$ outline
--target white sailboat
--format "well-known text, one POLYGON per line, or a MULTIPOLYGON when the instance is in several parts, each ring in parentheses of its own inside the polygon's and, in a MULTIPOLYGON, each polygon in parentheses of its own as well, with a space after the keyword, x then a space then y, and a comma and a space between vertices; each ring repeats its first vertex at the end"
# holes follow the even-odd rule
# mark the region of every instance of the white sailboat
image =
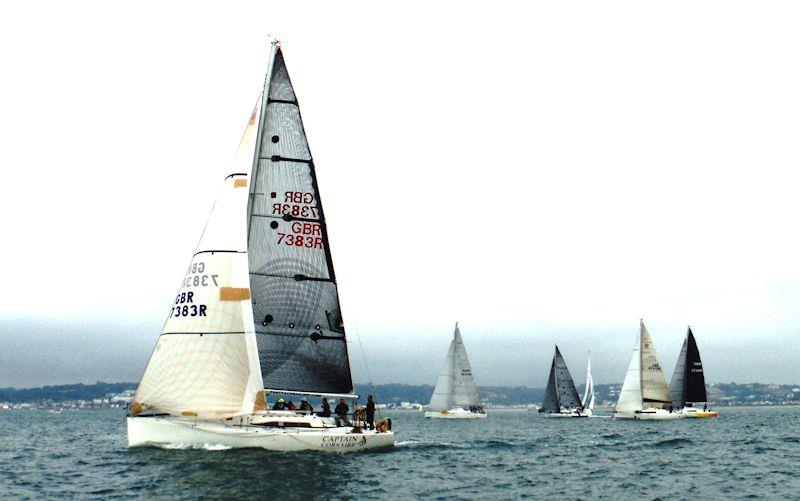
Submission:
POLYGON ((590 357, 587 356, 587 373, 584 394, 581 401, 583 406, 584 411, 588 416, 592 417, 595 401, 595 397, 593 381, 591 373, 591 362, 590 357))
POLYGON ((278 451, 320 450, 325 451, 356 451, 394 446, 392 431, 373 431, 309 413, 267 409, 266 395, 273 393, 354 399, 348 354, 327 230, 313 162, 304 131, 296 97, 284 61, 279 41, 272 41, 264 86, 180 289, 137 390, 127 418, 128 446, 181 444, 186 446, 221 445, 232 447, 255 447, 278 451))
POLYGON ((472 373, 469 361, 457 323, 456 324, 454 334, 448 350, 446 361, 438 379, 431 399, 424 414, 426 418, 441 419, 477 419, 486 418, 486 413, 481 403, 472 373))
POLYGON ((585 410, 575 387, 574 382, 558 347, 556 346, 543 402, 538 411, 544 417, 587 417, 591 414, 585 410))
POLYGON ((640 330, 627 373, 621 389, 619 398, 613 414, 614 418, 621 419, 653 420, 660 419, 673 419, 682 418, 681 414, 671 411, 672 402, 669 394, 669 390, 650 335, 643 322, 640 320, 640 330))

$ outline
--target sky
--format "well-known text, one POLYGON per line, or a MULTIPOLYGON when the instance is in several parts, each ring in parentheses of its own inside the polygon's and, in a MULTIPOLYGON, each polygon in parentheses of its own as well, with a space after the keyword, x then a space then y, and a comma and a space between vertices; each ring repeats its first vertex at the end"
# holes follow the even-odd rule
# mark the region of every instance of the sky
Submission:
POLYGON ((103 381, 139 380, 263 83, 269 33, 279 33, 317 167, 356 381, 434 384, 455 324, 459 320, 478 385, 544 386, 556 341, 578 381, 590 350, 596 383, 622 383, 641 318, 645 319, 669 378, 688 324, 697 336, 708 382, 800 383, 799 238, 797 230, 800 118, 799 6, 792 2, 535 2, 353 2, 113 3, 79 2, 4 3, 0 8, 0 166, 0 215, 2 278, 0 290, 0 387, 103 381))

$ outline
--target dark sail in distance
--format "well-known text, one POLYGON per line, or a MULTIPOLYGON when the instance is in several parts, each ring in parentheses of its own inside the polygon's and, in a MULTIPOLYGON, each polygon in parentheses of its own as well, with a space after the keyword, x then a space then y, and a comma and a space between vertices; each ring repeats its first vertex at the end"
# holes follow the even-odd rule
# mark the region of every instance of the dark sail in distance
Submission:
POLYGON ((706 403, 707 399, 702 362, 700 358, 699 350, 692 332, 689 328, 680 353, 670 385, 670 391, 674 406, 682 407, 689 403, 706 403))
POLYGON ((557 346, 556 346, 544 399, 540 412, 559 413, 563 409, 571 409, 582 408, 581 402, 573 381, 565 362, 557 346))

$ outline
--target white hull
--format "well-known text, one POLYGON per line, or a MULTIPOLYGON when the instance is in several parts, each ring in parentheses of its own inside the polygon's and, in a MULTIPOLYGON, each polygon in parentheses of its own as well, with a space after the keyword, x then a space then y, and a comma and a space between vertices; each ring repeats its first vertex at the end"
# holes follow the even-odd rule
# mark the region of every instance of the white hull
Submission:
POLYGON ((718 413, 712 410, 704 410, 696 408, 690 407, 684 407, 678 412, 684 415, 684 417, 691 418, 703 418, 716 417, 718 413))
POLYGON ((169 417, 127 417, 128 447, 150 446, 163 447, 196 447, 221 446, 235 448, 261 448, 272 451, 291 452, 309 450, 340 452, 353 452, 374 449, 389 448, 394 446, 394 436, 392 432, 381 432, 366 430, 360 433, 353 433, 351 427, 307 428, 287 428, 252 426, 234 426, 221 421, 207 421, 169 417))
POLYGON ((680 419, 686 416, 678 412, 671 412, 665 409, 647 409, 639 411, 616 412, 612 415, 616 419, 650 420, 665 420, 680 419))
POLYGON ((587 409, 582 411, 578 410, 568 411, 564 411, 557 413, 550 413, 546 412, 544 413, 540 413, 541 417, 552 418, 569 418, 592 417, 592 411, 587 409))
POLYGON ((457 409, 459 410, 452 410, 443 412, 439 411, 427 411, 424 413, 424 417, 430 419, 485 419, 488 415, 485 413, 478 413, 457 409))

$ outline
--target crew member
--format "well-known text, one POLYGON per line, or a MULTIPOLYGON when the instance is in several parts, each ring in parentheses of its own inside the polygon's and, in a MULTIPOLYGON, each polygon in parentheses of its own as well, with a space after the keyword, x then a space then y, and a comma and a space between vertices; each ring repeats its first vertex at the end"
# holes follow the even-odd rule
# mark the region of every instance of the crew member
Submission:
POLYGON ((308 401, 304 396, 301 400, 301 403, 299 409, 300 411, 304 411, 309 414, 313 412, 313 408, 308 401))
POLYGON ((329 403, 327 399, 328 398, 323 397, 322 402, 322 411, 317 414, 321 417, 330 417, 331 415, 331 411, 329 403))
POLYGON ((335 408, 336 418, 336 422, 337 426, 348 426, 349 424, 347 417, 348 411, 349 413, 349 408, 344 399, 342 398, 339 403, 335 408))
POLYGON ((366 421, 368 426, 370 430, 374 430, 375 401, 374 403, 372 395, 368 395, 366 407, 366 421))
POLYGON ((272 409, 275 410, 285 410, 285 401, 282 397, 277 400, 272 409))

